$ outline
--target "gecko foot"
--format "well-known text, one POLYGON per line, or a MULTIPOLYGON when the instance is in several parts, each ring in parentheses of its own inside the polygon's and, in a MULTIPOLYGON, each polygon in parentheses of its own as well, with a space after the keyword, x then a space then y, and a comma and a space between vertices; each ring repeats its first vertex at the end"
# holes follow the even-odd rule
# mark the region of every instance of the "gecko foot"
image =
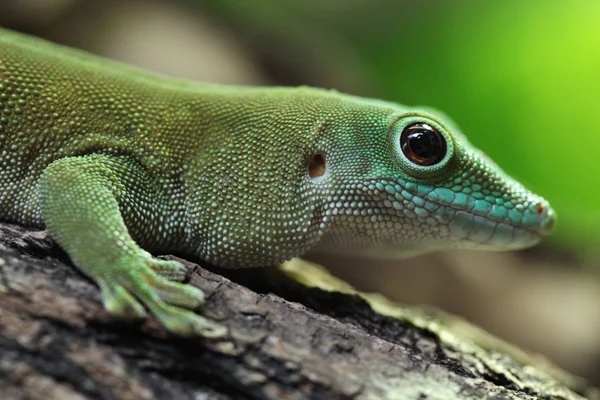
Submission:
MULTIPOLYGON (((190 311, 198 308, 204 304, 205 296, 201 290, 195 287, 169 280, 154 268, 158 265, 165 267, 163 271, 170 269, 173 271, 185 270, 182 264, 176 261, 158 260, 151 258, 142 257, 127 261, 126 265, 113 266, 104 269, 97 279, 102 292, 103 301, 106 309, 112 314, 120 318, 133 319, 143 318, 147 316, 145 308, 168 330, 178 335, 187 337, 196 336, 211 338, 222 337, 227 333, 226 328, 190 311)), ((174 274, 166 276, 179 276, 174 274)))

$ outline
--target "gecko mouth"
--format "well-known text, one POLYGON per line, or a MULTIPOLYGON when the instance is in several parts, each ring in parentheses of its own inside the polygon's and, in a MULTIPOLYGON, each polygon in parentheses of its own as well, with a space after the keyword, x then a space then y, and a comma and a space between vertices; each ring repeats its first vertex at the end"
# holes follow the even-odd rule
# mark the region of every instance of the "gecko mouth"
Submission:
POLYGON ((479 248, 484 247, 508 249, 515 249, 527 247, 537 243, 542 237, 550 234, 553 230, 555 222, 555 213, 546 203, 540 203, 536 208, 536 213, 531 212, 523 214, 523 220, 536 221, 536 223, 531 222, 527 225, 513 222, 508 219, 498 219, 447 206, 442 206, 453 211, 454 215, 449 217, 448 228, 451 234, 462 242, 468 244, 472 244, 479 248))

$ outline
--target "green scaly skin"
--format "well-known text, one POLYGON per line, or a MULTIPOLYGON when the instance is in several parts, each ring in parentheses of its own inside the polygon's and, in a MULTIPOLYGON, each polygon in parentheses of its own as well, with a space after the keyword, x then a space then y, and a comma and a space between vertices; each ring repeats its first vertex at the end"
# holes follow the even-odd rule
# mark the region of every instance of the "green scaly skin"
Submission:
POLYGON ((447 119, 432 111, 310 88, 250 88, 217 86, 168 79, 10 31, 0 30, 0 219, 46 228, 79 267, 100 286, 105 306, 113 315, 129 318, 145 317, 147 308, 167 329, 182 336, 221 336, 225 329, 192 312, 203 303, 203 292, 181 282, 186 274, 180 262, 155 260, 149 253, 177 253, 225 267, 253 267, 275 265, 312 250, 390 256, 398 256, 446 248, 516 249, 531 246, 553 229, 554 215, 547 202, 509 177, 467 141, 447 119), (416 122, 426 123, 439 131, 447 145, 446 157, 434 166, 417 166, 404 155, 399 138, 405 127, 416 122), (323 176, 309 176, 309 163, 316 153, 324 154, 325 168, 323 176))

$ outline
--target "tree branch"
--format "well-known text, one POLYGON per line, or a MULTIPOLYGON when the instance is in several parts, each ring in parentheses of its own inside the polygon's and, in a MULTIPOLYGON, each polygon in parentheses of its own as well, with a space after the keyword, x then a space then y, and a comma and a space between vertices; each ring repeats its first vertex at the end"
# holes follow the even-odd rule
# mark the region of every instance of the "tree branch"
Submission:
POLYGON ((71 266, 67 257, 44 232, 32 232, 13 225, 0 223, 0 399, 69 399, 93 398, 102 399, 356 399, 565 399, 600 398, 596 389, 555 369, 507 352, 507 346, 474 328, 470 331, 450 322, 452 318, 397 306, 372 296, 356 294, 349 287, 342 293, 307 287, 296 281, 307 270, 306 280, 319 274, 306 265, 296 270, 267 269, 227 271, 206 269, 186 262, 192 271, 191 282, 209 294, 204 314, 228 327, 230 336, 221 340, 185 340, 171 336, 152 319, 136 324, 114 320, 102 308, 98 288, 71 266))

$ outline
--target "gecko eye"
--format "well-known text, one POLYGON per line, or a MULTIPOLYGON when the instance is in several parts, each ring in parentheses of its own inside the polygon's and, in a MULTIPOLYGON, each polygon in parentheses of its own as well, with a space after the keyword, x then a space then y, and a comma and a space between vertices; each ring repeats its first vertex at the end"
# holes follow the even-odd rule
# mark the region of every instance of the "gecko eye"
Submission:
POLYGON ((400 139, 401 148, 405 156, 412 162, 420 166, 429 166, 437 164, 445 157, 447 150, 446 140, 440 132, 428 124, 422 123, 414 123, 406 127, 402 132, 400 139))

